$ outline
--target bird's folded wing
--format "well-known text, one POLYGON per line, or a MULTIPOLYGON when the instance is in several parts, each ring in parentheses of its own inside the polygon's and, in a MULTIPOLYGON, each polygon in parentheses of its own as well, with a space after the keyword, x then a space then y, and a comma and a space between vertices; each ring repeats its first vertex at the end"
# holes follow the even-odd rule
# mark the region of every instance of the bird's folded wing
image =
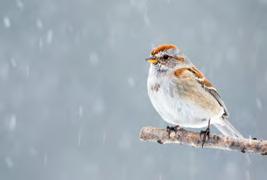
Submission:
POLYGON ((217 101, 224 109, 224 111, 223 118, 227 118, 229 115, 228 111, 225 105, 217 91, 211 83, 206 78, 203 73, 199 71, 196 67, 193 66, 191 67, 180 68, 175 71, 175 76, 179 78, 181 76, 187 72, 189 72, 193 74, 195 78, 207 92, 209 92, 217 101))

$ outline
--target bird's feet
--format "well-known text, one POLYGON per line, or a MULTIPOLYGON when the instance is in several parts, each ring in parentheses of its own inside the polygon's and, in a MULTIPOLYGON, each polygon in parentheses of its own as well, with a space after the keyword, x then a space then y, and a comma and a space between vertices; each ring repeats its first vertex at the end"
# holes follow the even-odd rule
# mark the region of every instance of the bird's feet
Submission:
POLYGON ((210 119, 208 122, 208 128, 207 126, 206 130, 201 130, 200 133, 200 138, 203 134, 202 143, 202 149, 205 143, 210 137, 210 119))
MULTIPOLYGON (((175 125, 177 126, 167 126, 166 129, 168 133, 169 137, 169 138, 173 138, 180 127, 178 126, 180 125, 175 125)), ((156 141, 160 144, 163 144, 164 142, 163 141, 159 139, 159 140, 156 141)))
POLYGON ((178 126, 180 125, 175 125, 177 126, 167 126, 167 128, 166 128, 169 135, 170 138, 173 131, 176 135, 176 133, 180 127, 178 126))
POLYGON ((177 132, 178 128, 179 130, 179 125, 175 125, 177 126, 167 126, 166 128, 168 132, 173 131, 177 132))

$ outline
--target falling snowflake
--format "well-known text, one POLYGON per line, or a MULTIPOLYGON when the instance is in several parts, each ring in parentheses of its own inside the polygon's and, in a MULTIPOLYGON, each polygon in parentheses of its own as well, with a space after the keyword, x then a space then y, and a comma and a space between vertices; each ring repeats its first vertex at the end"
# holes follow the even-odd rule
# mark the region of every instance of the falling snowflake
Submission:
POLYGON ((48 161, 48 158, 47 153, 45 153, 43 159, 43 165, 46 166, 48 161))
POLYGON ((106 131, 104 131, 102 137, 102 144, 105 144, 106 142, 106 140, 107 136, 106 131))
POLYGON ((20 10, 23 10, 24 6, 23 2, 21 0, 17 0, 16 2, 17 6, 20 10))
POLYGON ((47 44, 51 44, 53 40, 53 33, 54 35, 53 30, 49 29, 51 30, 48 30, 46 37, 46 40, 47 44))
POLYGON ((27 65, 25 67, 25 72, 27 79, 30 75, 30 67, 31 66, 27 65))
POLYGON ((84 111, 83 106, 80 105, 78 109, 78 115, 80 119, 83 115, 84 113, 84 111))
POLYGON ((42 29, 43 28, 43 24, 41 20, 39 19, 37 19, 36 22, 36 26, 38 29, 42 29))
POLYGON ((82 145, 81 144, 82 138, 82 130, 81 127, 78 133, 78 146, 82 145))
POLYGON ((97 53, 93 52, 89 55, 90 64, 91 63, 93 65, 97 65, 99 61, 99 59, 97 53))
POLYGON ((135 85, 135 81, 133 77, 129 77, 128 80, 128 84, 130 87, 134 87, 135 85))
POLYGON ((38 152, 36 148, 34 147, 30 147, 29 150, 29 154, 32 156, 37 156, 38 154, 38 152))
POLYGON ((11 58, 10 61, 12 67, 15 68, 17 65, 17 63, 15 59, 13 58, 11 58))
POLYGON ((3 21, 5 28, 9 28, 11 25, 11 23, 9 17, 5 17, 4 16, 3 21))
POLYGON ((103 113, 105 109, 105 105, 103 99, 100 98, 96 100, 93 107, 93 112, 97 114, 102 114, 103 113))
POLYGON ((262 110, 262 104, 261 99, 257 98, 256 99, 256 104, 258 109, 261 110, 262 110))
POLYGON ((5 162, 8 168, 13 168, 14 164, 13 159, 12 161, 11 157, 7 157, 9 156, 5 157, 5 162))
POLYGON ((11 115, 11 116, 9 120, 8 127, 10 131, 14 131, 16 128, 16 115, 11 115))

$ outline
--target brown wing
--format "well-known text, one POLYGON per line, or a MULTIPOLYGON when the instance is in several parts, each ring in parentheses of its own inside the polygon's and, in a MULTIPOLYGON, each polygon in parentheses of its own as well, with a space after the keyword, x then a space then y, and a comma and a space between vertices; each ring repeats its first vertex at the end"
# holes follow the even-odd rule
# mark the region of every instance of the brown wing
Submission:
POLYGON ((187 71, 189 71, 194 75, 196 79, 206 91, 208 91, 217 101, 224 109, 224 113, 222 117, 225 118, 227 118, 229 115, 228 111, 225 105, 217 91, 214 87, 206 78, 203 73, 202 73, 195 67, 187 67, 185 68, 180 68, 175 71, 175 74, 178 78, 180 76, 187 71))

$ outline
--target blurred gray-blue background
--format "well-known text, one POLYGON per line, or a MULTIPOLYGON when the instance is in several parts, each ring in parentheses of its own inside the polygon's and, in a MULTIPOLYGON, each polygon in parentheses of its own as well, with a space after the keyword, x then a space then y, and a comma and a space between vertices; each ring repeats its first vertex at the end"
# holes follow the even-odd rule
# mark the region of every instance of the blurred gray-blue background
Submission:
POLYGON ((150 125, 162 127, 166 126, 152 106, 147 95, 146 80, 149 66, 144 60, 153 46, 163 43, 172 43, 182 48, 187 55, 206 75, 214 83, 221 94, 231 114, 231 121, 244 135, 267 139, 267 49, 267 0, 228 0, 224 1, 202 0, 116 0, 110 1, 98 0, 46 0, 42 1, 28 0, 0 0, 0 180, 74 180, 102 179, 127 180, 146 179, 156 180, 179 179, 203 180, 212 179, 246 179, 266 179, 267 159, 261 156, 207 149, 195 149, 187 146, 167 145, 140 142, 138 138, 139 128, 150 125))

